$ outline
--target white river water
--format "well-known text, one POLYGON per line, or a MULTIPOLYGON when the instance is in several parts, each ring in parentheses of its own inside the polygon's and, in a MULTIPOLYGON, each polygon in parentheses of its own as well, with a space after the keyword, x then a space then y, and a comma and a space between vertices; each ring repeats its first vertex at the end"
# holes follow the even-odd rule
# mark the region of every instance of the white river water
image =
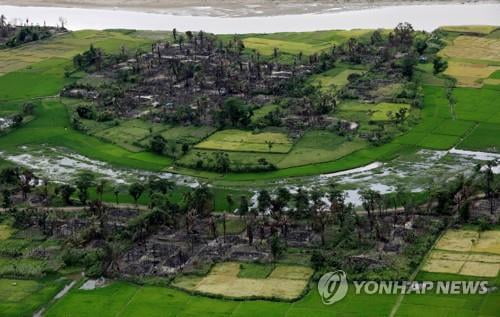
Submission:
POLYGON ((433 5, 406 5, 337 12, 333 11, 316 14, 305 14, 249 17, 218 17, 183 15, 177 15, 170 13, 150 13, 116 9, 94 9, 43 7, 0 6, 0 13, 6 15, 10 20, 17 19, 24 22, 28 18, 31 23, 54 25, 59 24, 59 17, 64 17, 67 21, 68 28, 73 30, 90 29, 102 29, 119 28, 145 30, 169 30, 176 28, 181 31, 192 30, 202 30, 218 34, 292 32, 337 29, 370 28, 393 28, 400 22, 410 22, 415 29, 431 31, 442 25, 464 25, 485 24, 496 25, 500 24, 500 3, 488 4, 455 4, 433 5))

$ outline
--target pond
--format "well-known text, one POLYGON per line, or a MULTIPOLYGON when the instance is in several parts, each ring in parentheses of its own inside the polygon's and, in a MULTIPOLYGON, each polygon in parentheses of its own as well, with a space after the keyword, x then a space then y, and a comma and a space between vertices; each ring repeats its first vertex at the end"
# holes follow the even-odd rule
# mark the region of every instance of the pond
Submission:
POLYGON ((244 17, 176 15, 171 13, 152 13, 115 9, 94 9, 43 7, 0 6, 0 12, 10 19, 17 18, 25 22, 27 17, 31 23, 54 25, 59 23, 59 17, 64 17, 67 21, 67 25, 71 30, 92 29, 102 29, 119 28, 145 30, 169 30, 176 28, 181 31, 192 30, 201 30, 220 34, 290 32, 311 31, 336 29, 371 28, 393 28, 400 22, 409 22, 418 30, 432 31, 439 26, 450 25, 498 24, 500 20, 500 3, 492 4, 458 4, 436 5, 407 5, 383 7, 349 11, 328 11, 316 14, 306 14, 244 17))

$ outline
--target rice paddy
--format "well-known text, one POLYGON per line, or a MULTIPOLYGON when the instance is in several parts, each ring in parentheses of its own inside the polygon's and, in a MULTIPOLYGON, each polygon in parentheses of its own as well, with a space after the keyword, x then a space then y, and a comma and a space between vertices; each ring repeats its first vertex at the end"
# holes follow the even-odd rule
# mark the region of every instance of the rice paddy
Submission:
POLYGON ((459 36, 450 44, 445 47, 441 52, 442 55, 453 59, 459 59, 467 61, 474 60, 478 60, 494 62, 500 62, 500 39, 470 36, 459 36))
POLYGON ((456 78, 458 86, 465 87, 482 87, 483 83, 489 83, 486 81, 484 81, 496 71, 500 69, 500 66, 492 66, 485 64, 478 64, 458 62, 450 61, 448 67, 445 72, 445 74, 456 78))
POLYGON ((468 34, 468 33, 475 34, 487 35, 499 28, 497 26, 483 25, 474 25, 470 26, 444 26, 439 29, 450 32, 454 32, 468 34))
POLYGON ((230 151, 251 152, 276 153, 286 153, 290 151, 292 147, 292 142, 287 135, 279 132, 267 132, 255 133, 248 131, 230 129, 217 132, 204 141, 194 146, 198 149, 230 151))
POLYGON ((480 232, 473 230, 448 230, 437 243, 429 258, 422 268, 423 271, 441 273, 455 274, 468 276, 495 277, 498 275, 500 268, 500 231, 490 231, 480 232))
MULTIPOLYGON (((196 282, 189 290, 201 293, 208 294, 220 295, 233 298, 279 298, 287 300, 291 300, 299 297, 304 291, 313 272, 310 268, 306 267, 278 265, 266 278, 248 278, 239 276, 240 268, 240 263, 234 262, 226 262, 215 265, 209 274, 201 279, 195 278, 196 282)), ((185 279, 182 284, 187 284, 185 279)))

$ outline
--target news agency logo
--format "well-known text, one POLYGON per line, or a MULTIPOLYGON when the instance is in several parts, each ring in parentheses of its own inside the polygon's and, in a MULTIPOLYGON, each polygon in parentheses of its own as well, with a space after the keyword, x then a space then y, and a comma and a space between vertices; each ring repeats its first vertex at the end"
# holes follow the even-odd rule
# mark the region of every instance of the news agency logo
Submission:
POLYGON ((347 276, 345 272, 340 270, 333 272, 329 272, 323 275, 320 279, 318 283, 318 290, 321 297, 322 301, 325 305, 331 305, 341 300, 346 296, 348 289, 347 276))
POLYGON ((353 281, 350 286, 347 280, 347 274, 341 270, 332 272, 328 272, 321 277, 318 283, 318 291, 324 305, 331 305, 343 299, 347 294, 349 287, 354 286, 356 295, 361 294, 373 295, 378 294, 388 294, 397 295, 416 294, 418 295, 432 292, 437 295, 441 294, 452 295, 473 295, 478 294, 482 295, 494 290, 488 287, 488 281, 392 281, 353 281))

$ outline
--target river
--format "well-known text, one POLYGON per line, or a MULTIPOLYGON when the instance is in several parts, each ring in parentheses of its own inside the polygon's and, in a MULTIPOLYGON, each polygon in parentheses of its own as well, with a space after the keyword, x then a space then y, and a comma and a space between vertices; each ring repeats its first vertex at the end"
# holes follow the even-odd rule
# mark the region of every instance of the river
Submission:
POLYGON ((219 34, 288 32, 311 31, 335 29, 372 28, 393 28, 400 22, 410 22, 415 29, 431 31, 442 25, 463 25, 486 24, 495 25, 500 24, 500 4, 456 4, 434 5, 406 5, 337 12, 333 11, 316 14, 307 14, 247 17, 221 17, 178 15, 170 13, 151 13, 131 11, 116 9, 91 9, 73 8, 0 6, 0 14, 7 16, 9 20, 16 19, 24 21, 28 18, 30 23, 54 25, 59 23, 59 18, 64 17, 67 21, 68 28, 72 30, 91 29, 102 29, 119 28, 145 30, 169 30, 176 28, 181 31, 192 30, 201 30, 219 34))

